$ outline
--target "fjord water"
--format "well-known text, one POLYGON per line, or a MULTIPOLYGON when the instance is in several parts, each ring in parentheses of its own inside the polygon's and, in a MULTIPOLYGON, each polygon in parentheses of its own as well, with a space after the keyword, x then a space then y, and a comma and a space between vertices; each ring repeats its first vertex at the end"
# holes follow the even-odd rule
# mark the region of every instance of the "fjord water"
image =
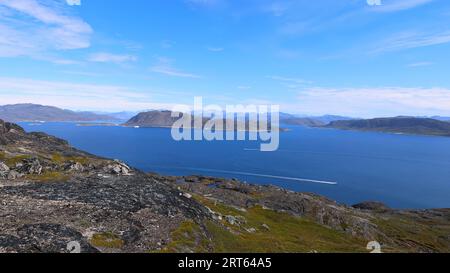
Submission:
POLYGON ((20 124, 28 131, 41 131, 68 140, 73 146, 97 155, 123 160, 129 164, 144 171, 172 175, 186 175, 195 174, 231 178, 258 184, 272 184, 296 191, 317 193, 349 205, 364 201, 381 201, 394 208, 450 208, 450 138, 440 137, 403 135, 298 127, 290 127, 291 131, 281 133, 279 150, 275 152, 259 152, 260 143, 247 141, 219 142, 196 141, 178 142, 172 140, 170 129, 154 128, 134 128, 99 126, 78 126, 72 123, 46 123, 39 125, 27 123, 20 124), (282 177, 296 178, 334 182, 338 185, 323 184, 284 179, 282 177))

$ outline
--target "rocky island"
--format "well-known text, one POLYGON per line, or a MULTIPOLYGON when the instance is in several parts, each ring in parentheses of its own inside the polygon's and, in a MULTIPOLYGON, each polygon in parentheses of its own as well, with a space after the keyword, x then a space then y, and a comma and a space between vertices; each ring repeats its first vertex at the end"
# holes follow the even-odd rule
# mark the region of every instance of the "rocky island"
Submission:
MULTIPOLYGON (((183 114, 181 113, 177 114, 175 118, 172 115, 173 112, 168 110, 153 110, 155 111, 142 112, 133 117, 122 125, 127 127, 158 128, 170 128, 180 119, 183 114)), ((222 130, 225 131, 236 131, 240 130, 244 131, 251 131, 249 119, 248 115, 246 115, 242 118, 244 119, 238 118, 237 114, 234 114, 235 117, 234 120, 230 119, 214 117, 215 116, 205 117, 201 117, 191 114, 190 119, 190 128, 201 129, 212 126, 211 130, 216 130, 213 125, 209 124, 209 122, 220 121, 223 127, 222 130), (229 129, 227 126, 227 121, 232 121, 233 125, 229 129), (197 117, 201 120, 197 125, 194 120, 197 117)), ((271 124, 269 119, 269 122, 265 121, 264 123, 268 123, 266 129, 271 130, 271 124)), ((288 131, 284 128, 279 128, 280 131, 288 131)), ((226 116, 225 112, 223 116, 226 116)))
POLYGON ((349 130, 372 131, 394 133, 409 134, 426 135, 443 136, 450 137, 450 123, 448 122, 438 120, 429 118, 403 117, 396 117, 392 118, 380 118, 365 120, 348 120, 334 121, 323 127, 349 130))
POLYGON ((272 186, 251 185, 234 180, 200 176, 175 177, 144 173, 120 161, 99 157, 73 148, 66 141, 41 133, 27 133, 19 125, 0 121, 0 252, 38 253, 43 252, 70 252, 70 242, 78 242, 82 252, 129 252, 136 253, 171 252, 370 252, 366 248, 368 241, 379 241, 383 252, 450 252, 450 209, 420 210, 396 210, 375 202, 367 202, 350 207, 314 194, 294 192, 272 186))

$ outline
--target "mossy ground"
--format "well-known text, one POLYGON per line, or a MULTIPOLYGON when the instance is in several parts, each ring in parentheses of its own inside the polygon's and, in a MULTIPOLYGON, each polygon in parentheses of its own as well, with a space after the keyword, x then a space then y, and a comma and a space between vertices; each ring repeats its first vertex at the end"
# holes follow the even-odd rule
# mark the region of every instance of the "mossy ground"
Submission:
POLYGON ((34 174, 25 176, 25 178, 31 180, 41 182, 65 182, 69 180, 70 177, 71 176, 62 172, 54 171, 46 171, 39 175, 34 174))
POLYGON ((7 166, 11 168, 16 166, 17 163, 19 163, 25 159, 27 159, 31 157, 27 155, 20 155, 12 156, 8 155, 4 152, 0 152, 0 161, 4 162, 7 166))
POLYGON ((123 247, 124 243, 122 239, 118 236, 112 233, 108 232, 103 232, 105 233, 100 233, 94 234, 90 241, 91 244, 96 247, 103 248, 116 249, 120 249, 123 247))
POLYGON ((366 248, 367 242, 317 224, 309 220, 283 213, 256 207, 243 211, 221 204, 216 204, 209 200, 197 196, 196 199, 217 213, 245 218, 245 223, 239 226, 229 224, 227 221, 207 221, 200 225, 193 222, 184 222, 172 235, 172 241, 164 251, 169 252, 184 252, 188 250, 194 252, 212 252, 225 253, 236 252, 241 253, 256 252, 260 253, 275 252, 289 253, 306 252, 367 252, 366 248))
POLYGON ((56 164, 61 164, 59 165, 69 162, 77 162, 83 165, 87 165, 90 163, 90 159, 86 157, 69 157, 61 155, 61 154, 56 153, 52 155, 51 160, 52 162, 56 164))
POLYGON ((180 225, 178 229, 173 232, 171 237, 171 241, 162 252, 188 252, 203 253, 208 252, 208 240, 203 234, 200 226, 192 221, 185 221, 180 225))
MULTIPOLYGON (((67 181, 70 177, 70 175, 62 171, 45 171, 39 175, 27 175, 25 178, 36 181, 43 182, 51 182, 58 181, 63 182, 67 181)), ((85 157, 69 157, 56 153, 51 155, 51 157, 38 157, 39 159, 44 160, 49 160, 53 163, 57 165, 61 166, 66 163, 71 162, 77 162, 83 165, 87 165, 92 162, 89 158, 85 157)), ((0 160, 11 168, 15 167, 17 163, 23 162, 23 160, 31 158, 31 156, 27 155, 9 155, 2 151, 0 151, 0 160)))
POLYGON ((446 253, 450 252, 450 245, 448 239, 450 235, 450 226, 447 224, 425 219, 413 219, 396 215, 394 216, 379 218, 376 223, 380 230, 390 238, 392 238, 396 241, 398 246, 394 248, 387 246, 383 248, 384 252, 442 252, 446 253))

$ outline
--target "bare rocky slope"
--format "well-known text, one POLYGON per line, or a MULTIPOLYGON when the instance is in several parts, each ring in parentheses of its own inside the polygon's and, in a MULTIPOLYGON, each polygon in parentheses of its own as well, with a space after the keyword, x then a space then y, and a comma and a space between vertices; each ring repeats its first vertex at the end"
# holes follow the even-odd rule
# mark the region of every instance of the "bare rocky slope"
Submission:
POLYGON ((234 180, 198 176, 184 177, 170 177, 144 173, 129 166, 122 162, 98 157, 73 148, 65 141, 42 133, 26 133, 20 126, 0 121, 0 252, 69 252, 71 242, 78 242, 82 252, 368 252, 366 246, 369 241, 376 240, 382 244, 382 250, 386 252, 450 252, 450 210, 399 211, 390 209, 379 203, 364 203, 351 208, 313 194, 293 192, 271 186, 250 185, 234 180))

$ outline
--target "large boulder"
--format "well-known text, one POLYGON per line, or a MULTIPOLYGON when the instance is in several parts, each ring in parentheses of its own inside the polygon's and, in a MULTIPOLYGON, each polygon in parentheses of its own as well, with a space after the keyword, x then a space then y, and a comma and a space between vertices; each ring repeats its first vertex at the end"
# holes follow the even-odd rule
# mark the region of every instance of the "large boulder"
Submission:
POLYGON ((10 169, 6 164, 0 161, 0 172, 8 172, 10 169))
MULTIPOLYGON (((58 224, 43 223, 39 224, 27 224, 18 229, 17 233, 20 239, 12 237, 7 240, 3 240, 8 251, 8 247, 14 247, 18 249, 18 252, 27 253, 69 253, 72 251, 77 251, 74 253, 99 253, 97 249, 90 245, 80 232, 72 228, 58 224), (76 249, 75 244, 80 248, 76 249)), ((0 239, 0 249, 2 246, 2 242, 0 239)))
POLYGON ((0 161, 0 178, 6 178, 6 177, 8 174, 10 170, 10 168, 4 163, 0 161))
POLYGON ((118 160, 114 160, 114 162, 112 163, 107 165, 103 170, 107 173, 115 175, 131 175, 131 169, 129 166, 122 162, 118 160))
POLYGON ((0 179, 3 179, 14 180, 18 178, 23 177, 23 175, 18 172, 14 170, 11 170, 5 163, 1 162, 0 163, 0 179))
POLYGON ((43 168, 43 167, 40 162, 39 159, 35 158, 31 158, 29 159, 25 159, 21 162, 17 164, 15 170, 20 173, 25 174, 34 174, 38 175, 42 174, 43 168))
POLYGON ((15 179, 23 177, 23 174, 21 174, 14 170, 12 170, 7 174, 6 178, 9 180, 15 180, 15 179))
POLYGON ((64 169, 68 171, 75 172, 83 172, 85 169, 83 165, 81 163, 77 162, 71 162, 65 165, 67 166, 64 166, 64 169))
POLYGON ((0 145, 6 145, 12 143, 14 143, 19 137, 20 136, 24 134, 26 132, 21 127, 15 124, 6 122, 0 119, 0 145))

